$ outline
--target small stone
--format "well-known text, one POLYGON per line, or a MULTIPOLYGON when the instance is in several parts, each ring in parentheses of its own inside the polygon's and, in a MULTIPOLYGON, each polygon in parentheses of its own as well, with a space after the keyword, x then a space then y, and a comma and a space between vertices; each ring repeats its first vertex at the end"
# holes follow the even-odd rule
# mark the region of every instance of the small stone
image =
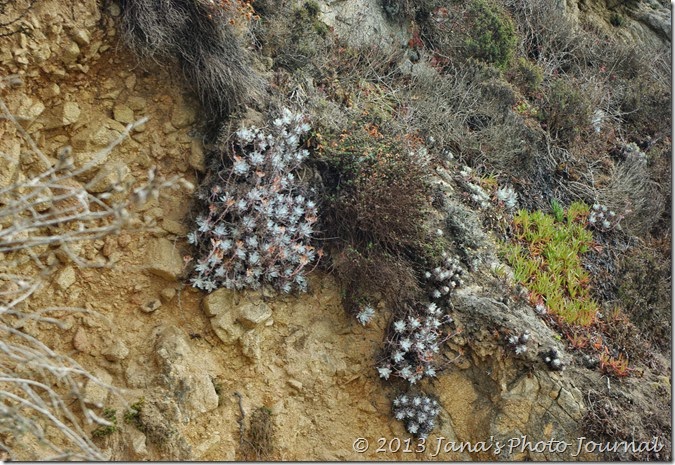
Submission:
POLYGON ((159 308, 161 307, 161 303, 160 299, 154 299, 144 304, 141 308, 141 310, 146 313, 151 313, 155 311, 159 308))
MULTIPOLYGON (((78 152, 87 150, 94 151, 107 147, 112 142, 116 140, 126 129, 124 125, 112 119, 102 119, 99 118, 87 121, 87 126, 72 136, 70 143, 74 150, 75 157, 78 158, 78 152)), ((90 154, 87 159, 81 161, 89 161, 93 154, 90 154)))
POLYGON ((133 460, 139 461, 147 458, 148 454, 146 436, 142 432, 135 428, 125 428, 124 433, 127 437, 127 442, 131 456, 130 458, 133 460))
POLYGON ((141 360, 131 359, 125 371, 125 379, 129 388, 145 388, 151 384, 153 377, 150 373, 149 369, 141 360))
POLYGON ((79 257, 82 252, 83 246, 83 242, 73 242, 69 243, 64 243, 54 252, 57 258, 63 263, 67 263, 73 260, 71 256, 79 257))
POLYGON ((110 3, 108 7, 109 12, 112 17, 116 17, 120 16, 121 12, 121 8, 118 4, 114 3, 110 3))
POLYGON ((117 241, 119 247, 124 249, 128 247, 132 240, 131 235, 128 234, 123 232, 118 236, 117 241))
POLYGON ((145 109, 146 105, 146 99, 137 96, 133 96, 128 98, 126 104, 131 110, 136 111, 141 111, 145 109))
POLYGON ((91 379, 88 380, 85 386, 84 393, 84 402, 89 405, 100 407, 104 406, 108 397, 109 389, 99 384, 100 382, 107 385, 110 385, 112 381, 111 375, 104 370, 98 369, 93 373, 99 382, 97 382, 91 379))
POLYGON ((133 90, 135 87, 137 79, 135 74, 132 74, 126 78, 125 81, 125 85, 129 90, 133 90))
POLYGON ((174 128, 178 129, 186 127, 192 124, 196 121, 196 110, 194 106, 189 106, 182 102, 177 104, 173 108, 171 119, 171 124, 174 128))
POLYGON ((34 98, 27 96, 21 96, 19 107, 13 112, 16 119, 25 126, 31 123, 45 111, 45 104, 34 98))
POLYGON ((254 303, 249 303, 245 304, 240 307, 239 315, 237 319, 245 329, 252 329, 272 316, 272 309, 262 301, 256 304, 254 303))
POLYGON ((44 124, 44 129, 52 129, 70 125, 77 122, 81 113, 79 105, 74 102, 67 102, 63 104, 58 105, 46 112, 42 119, 41 119, 44 124))
POLYGON ((244 333, 244 329, 238 324, 235 321, 232 314, 228 312, 224 312, 211 319, 212 328, 220 340, 227 344, 231 344, 237 341, 244 333))
POLYGON ((118 161, 106 163, 98 172, 94 177, 85 187, 89 192, 98 193, 108 192, 114 189, 114 187, 119 185, 127 178, 130 173, 130 170, 126 164, 118 161))
POLYGON ((188 231, 186 226, 179 222, 169 218, 165 218, 162 222, 162 228, 166 231, 170 233, 175 234, 179 236, 185 236, 188 231))
POLYGON ((202 306, 206 314, 212 317, 224 313, 231 313, 238 303, 237 295, 234 291, 223 288, 214 291, 202 299, 202 306))
POLYGON ((112 265, 119 262, 123 256, 122 252, 116 251, 111 253, 108 257, 108 263, 112 265))
POLYGON ((78 121, 81 111, 78 104, 74 102, 67 102, 63 104, 62 116, 63 124, 68 125, 72 124, 78 121))
POLYGON ((115 246, 118 242, 114 238, 110 236, 106 236, 105 241, 104 239, 104 244, 101 249, 101 252, 103 256, 107 258, 110 257, 115 250, 115 246))
POLYGON ((289 379, 287 382, 287 384, 299 392, 301 392, 302 391, 303 385, 300 381, 293 379, 289 379))
POLYGON ((73 347, 77 350, 81 352, 88 353, 91 351, 91 344, 87 335, 86 330, 81 325, 75 332, 73 339, 73 347))
POLYGON ((203 148, 201 141, 194 139, 191 141, 190 154, 188 158, 188 162, 190 166, 195 170, 201 172, 205 172, 205 160, 203 148))
POLYGON ((165 288, 160 291, 160 298, 162 302, 166 303, 172 300, 175 296, 177 292, 175 288, 169 287, 165 288))
POLYGON ((35 200, 33 207, 36 211, 41 213, 46 211, 53 206, 51 199, 53 198, 53 193, 49 188, 45 187, 40 190, 40 195, 35 197, 34 202, 35 200))
POLYGON ((0 189, 8 187, 13 183, 20 164, 21 150, 21 145, 19 140, 4 143, 9 144, 9 147, 2 147, 2 156, 0 156, 0 189))
POLYGON ((80 49, 78 45, 75 41, 71 41, 62 47, 62 53, 60 54, 61 60, 65 65, 69 65, 74 64, 77 60, 80 54, 80 49))
POLYGON ((125 359, 129 355, 129 350, 123 342, 119 340, 115 340, 109 347, 102 352, 102 354, 108 361, 113 362, 119 362, 125 359))
POLYGON ((113 110, 114 119, 119 122, 126 125, 131 123, 135 121, 134 114, 132 109, 125 105, 116 105, 113 110))
POLYGON ((241 345, 243 354, 251 360, 256 362, 260 360, 262 351, 261 346, 261 339, 260 334, 253 330, 246 332, 239 340, 241 345))
POLYGON ((364 412, 369 413, 377 413, 377 410, 375 406, 370 402, 364 399, 362 399, 358 404, 358 409, 364 412))
POLYGON ((77 29, 72 31, 71 35, 74 41, 80 46, 87 46, 90 42, 90 37, 88 31, 85 29, 77 29))
POLYGON ((146 269, 153 274, 168 280, 176 281, 183 271, 184 266, 182 257, 172 242, 163 238, 158 238, 149 243, 146 262, 149 264, 146 269))
POLYGON ((47 98, 51 98, 60 95, 60 87, 55 83, 49 83, 44 87, 43 91, 43 95, 47 98))
POLYGON ((76 274, 74 268, 71 266, 67 266, 59 272, 55 280, 56 285, 60 290, 64 291, 76 282, 76 274))
POLYGON ((47 266, 52 266, 56 265, 59 261, 54 252, 51 252, 47 257, 46 262, 47 266))

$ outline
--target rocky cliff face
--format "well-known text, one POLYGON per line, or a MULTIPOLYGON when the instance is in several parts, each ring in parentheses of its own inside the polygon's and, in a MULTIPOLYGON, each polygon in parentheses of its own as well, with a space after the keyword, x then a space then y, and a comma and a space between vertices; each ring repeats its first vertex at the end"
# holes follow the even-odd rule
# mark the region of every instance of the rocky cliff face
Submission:
MULTIPOLYGON (((29 306, 35 309, 51 305, 81 307, 98 312, 102 317, 74 314, 65 317, 65 330, 53 332, 37 324, 24 328, 56 350, 71 353, 86 368, 121 389, 121 398, 132 404, 143 398, 143 407, 131 422, 120 420, 128 409, 121 399, 91 385, 89 401, 118 409, 119 431, 97 441, 109 458, 117 460, 231 460, 247 458, 245 441, 253 411, 261 406, 270 409, 276 444, 270 458, 282 460, 494 460, 572 460, 597 458, 591 451, 576 455, 588 393, 609 383, 579 365, 525 300, 513 293, 495 270, 494 237, 472 229, 464 233, 479 240, 467 246, 477 261, 467 286, 452 299, 459 333, 444 348, 448 369, 427 386, 437 394, 443 407, 439 428, 428 438, 428 450, 417 454, 390 446, 390 439, 410 437, 392 416, 388 390, 373 368, 387 322, 383 311, 365 328, 342 311, 340 290, 330 275, 313 272, 309 294, 291 297, 220 290, 207 296, 182 283, 187 211, 191 208, 191 192, 184 188, 146 204, 139 213, 139 228, 75 247, 75 253, 109 268, 79 268, 66 257, 54 255, 58 269, 51 283, 35 295, 29 306), (504 347, 504 338, 527 330, 531 336, 527 352, 518 355, 504 347), (474 444, 486 442, 485 450, 447 450, 435 455, 438 438, 474 444), (555 348, 567 370, 550 370, 540 354, 555 348), (536 443, 555 439, 575 445, 557 450, 536 448, 536 443), (355 439, 368 438, 371 447, 361 454, 352 449, 355 439), (496 451, 496 442, 514 446, 496 451), (531 446, 514 442, 525 437, 531 446)), ((95 152, 123 133, 125 125, 147 116, 149 120, 96 166, 94 189, 100 192, 119 178, 132 182, 144 179, 152 165, 162 177, 178 175, 192 182, 204 168, 203 146, 192 130, 200 112, 193 98, 185 93, 171 66, 138 62, 118 40, 114 19, 121 13, 116 3, 43 1, 33 4, 17 2, 6 15, 17 20, 16 32, 0 38, 0 68, 3 75, 21 75, 23 85, 2 95, 10 110, 51 158, 65 145, 72 146, 76 164, 86 164, 95 152)), ((655 0, 614 7, 607 2, 566 2, 571 15, 607 26, 611 10, 630 18, 622 34, 661 46, 671 43, 669 8, 655 0)), ((388 24, 377 1, 320 3, 324 22, 362 42, 387 41, 394 47, 407 43, 407 32, 388 24)), ((9 128, 3 128, 0 149, 13 158, 0 169, 0 188, 41 168, 24 156, 9 128)), ((437 180, 449 202, 455 202, 458 184, 449 173, 439 172, 437 180)), ((468 219, 462 228, 479 226, 482 220, 474 211, 457 203, 468 219)), ((662 384, 663 380, 651 374, 642 382, 662 384)))
POLYGON ((565 3, 565 10, 572 17, 581 22, 593 24, 610 34, 618 36, 627 41, 644 43, 659 49, 670 49, 672 41, 671 12, 671 3, 656 0, 620 2, 611 0, 591 1, 582 1, 570 0, 565 3))

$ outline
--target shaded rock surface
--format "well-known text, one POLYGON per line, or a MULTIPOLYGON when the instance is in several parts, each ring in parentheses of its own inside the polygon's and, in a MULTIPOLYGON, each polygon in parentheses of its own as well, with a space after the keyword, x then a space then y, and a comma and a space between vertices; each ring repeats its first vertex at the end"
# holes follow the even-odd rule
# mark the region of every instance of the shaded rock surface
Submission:
POLYGON ((158 330, 157 341, 155 347, 156 358, 160 368, 160 377, 176 399, 184 416, 188 419, 212 410, 218 406, 218 396, 215 391, 214 386, 207 372, 202 370, 198 364, 194 363, 195 355, 191 349, 187 340, 187 335, 181 330, 174 326, 169 326, 158 330))

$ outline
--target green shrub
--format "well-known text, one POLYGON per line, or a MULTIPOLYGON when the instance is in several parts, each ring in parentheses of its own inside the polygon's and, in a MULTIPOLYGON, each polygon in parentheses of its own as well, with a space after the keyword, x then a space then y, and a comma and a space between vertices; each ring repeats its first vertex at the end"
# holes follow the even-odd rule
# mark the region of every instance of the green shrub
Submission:
POLYGON ((363 244, 371 243, 395 255, 419 249, 426 236, 424 224, 430 206, 428 201, 429 189, 425 160, 403 141, 392 139, 379 134, 377 127, 366 125, 341 134, 336 141, 323 145, 319 158, 327 185, 328 207, 332 213, 331 230, 339 237, 348 238, 349 242, 363 244))
POLYGON ((268 11, 266 17, 255 25, 253 31, 264 55, 272 57, 275 64, 291 71, 307 68, 322 69, 329 58, 329 54, 326 48, 330 42, 328 26, 319 19, 320 7, 316 1, 308 1, 293 7, 280 3, 268 11))
POLYGON ((543 72, 540 67, 523 57, 520 57, 511 71, 508 76, 514 84, 518 86, 524 94, 531 96, 538 92, 543 81, 543 72))
POLYGON ((92 431, 92 437, 97 438, 108 436, 118 431, 116 412, 116 410, 109 408, 105 408, 102 415, 104 419, 112 423, 111 425, 103 425, 99 427, 92 431))
MULTIPOLYGON (((669 87, 662 79, 649 75, 641 75, 634 78, 627 78, 622 81, 618 98, 618 109, 624 114, 624 126, 632 137, 641 138, 648 136, 655 138, 665 134, 670 134, 672 126, 672 116, 671 112, 672 94, 669 87)), ((664 77, 670 75, 664 73, 664 77)))
POLYGON ((541 106, 543 119, 550 134, 564 145, 569 145, 579 136, 588 129, 593 110, 591 101, 579 84, 572 79, 568 77, 554 79, 546 89, 541 106))
POLYGON ((470 36, 465 39, 465 46, 469 56, 494 65, 499 68, 506 68, 514 52, 516 44, 516 37, 513 24, 509 18, 493 4, 489 4, 486 0, 474 0, 469 4, 468 13, 468 20, 471 25, 470 36))
POLYGON ((434 249, 427 245, 428 229, 426 224, 430 209, 430 187, 427 180, 427 164, 411 140, 382 134, 377 126, 360 119, 340 134, 316 135, 317 150, 315 158, 316 166, 321 175, 323 185, 322 224, 318 225, 330 239, 326 245, 332 269, 345 291, 343 302, 345 310, 355 312, 365 300, 385 299, 392 304, 415 297, 420 291, 413 269, 415 263, 423 262, 428 252, 434 249))
POLYGON ((618 13, 615 12, 611 14, 610 19, 610 24, 615 27, 620 27, 624 25, 625 24, 625 20, 624 16, 623 16, 618 13))
POLYGON ((670 350, 672 338, 671 275, 670 249, 662 253, 651 247, 637 247, 621 259, 619 297, 631 320, 640 330, 643 335, 665 353, 670 350))
POLYGON ((141 413, 146 399, 142 398, 130 406, 129 410, 124 413, 124 417, 125 423, 129 423, 135 425, 140 431, 144 431, 144 426, 140 419, 141 417, 141 413))
POLYGON ((428 48, 444 61, 463 61, 471 59, 479 60, 501 69, 506 67, 514 53, 517 42, 513 23, 501 6, 490 0, 472 0, 468 3, 460 2, 445 2, 438 0, 416 2, 413 15, 421 27, 420 37, 428 48))
POLYGON ((318 17, 321 11, 318 3, 313 0, 305 1, 302 6, 295 8, 294 13, 296 24, 296 30, 306 28, 308 24, 321 38, 325 37, 329 30, 327 25, 318 19, 318 17))

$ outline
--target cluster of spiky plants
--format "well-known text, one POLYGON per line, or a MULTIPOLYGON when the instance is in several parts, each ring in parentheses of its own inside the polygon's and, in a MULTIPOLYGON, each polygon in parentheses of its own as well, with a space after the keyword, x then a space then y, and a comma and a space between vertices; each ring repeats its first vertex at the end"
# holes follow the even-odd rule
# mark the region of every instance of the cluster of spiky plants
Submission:
POLYGON ((446 337, 443 331, 443 326, 452 322, 452 318, 446 314, 434 303, 421 306, 422 310, 417 312, 412 312, 406 317, 397 318, 392 321, 390 331, 391 335, 386 344, 385 352, 387 356, 386 360, 377 368, 381 378, 388 379, 393 375, 401 377, 413 385, 424 377, 436 377, 436 368, 434 364, 434 359, 446 337))
POLYGON ((309 155, 308 151, 301 148, 300 140, 310 129, 303 116, 284 109, 281 115, 268 130, 252 127, 236 131, 230 166, 217 175, 210 188, 199 196, 207 204, 207 212, 196 219, 197 229, 188 234, 188 242, 197 246, 198 251, 191 280, 193 286, 209 292, 222 286, 229 289, 258 288, 268 283, 286 294, 293 290, 306 291, 305 267, 316 259, 317 251, 310 244, 314 224, 317 220, 317 207, 308 197, 309 191, 293 173, 309 155))
POLYGON ((356 316, 357 321, 364 326, 371 321, 375 314, 374 308, 371 305, 367 304, 361 306, 356 316))
POLYGON ((614 211, 610 210, 607 206, 595 203, 593 206, 588 218, 588 224, 595 229, 602 232, 608 231, 616 226, 620 220, 614 211))
POLYGON ((549 368, 554 371, 560 371, 564 370, 564 365, 559 355, 558 351, 554 348, 550 348, 541 354, 542 358, 549 368))
POLYGON ((513 210, 517 206, 518 200, 518 196, 514 189, 510 186, 505 186, 498 189, 495 193, 497 200, 502 203, 507 210, 513 210))
POLYGON ((530 338, 530 334, 529 330, 526 330, 519 335, 512 334, 507 339, 508 345, 513 349, 516 355, 524 354, 527 350, 527 344, 530 338))
POLYGON ((401 394, 393 400, 393 413, 395 418, 400 421, 404 422, 406 430, 411 434, 419 438, 426 438, 435 426, 435 421, 440 411, 440 406, 437 400, 430 396, 419 394, 415 395, 411 394, 401 394))
POLYGON ((432 270, 425 273, 425 277, 430 283, 432 288, 430 292, 431 299, 440 299, 449 295, 453 289, 463 284, 461 277, 464 272, 457 259, 449 256, 445 251, 442 255, 444 259, 442 264, 432 270))

